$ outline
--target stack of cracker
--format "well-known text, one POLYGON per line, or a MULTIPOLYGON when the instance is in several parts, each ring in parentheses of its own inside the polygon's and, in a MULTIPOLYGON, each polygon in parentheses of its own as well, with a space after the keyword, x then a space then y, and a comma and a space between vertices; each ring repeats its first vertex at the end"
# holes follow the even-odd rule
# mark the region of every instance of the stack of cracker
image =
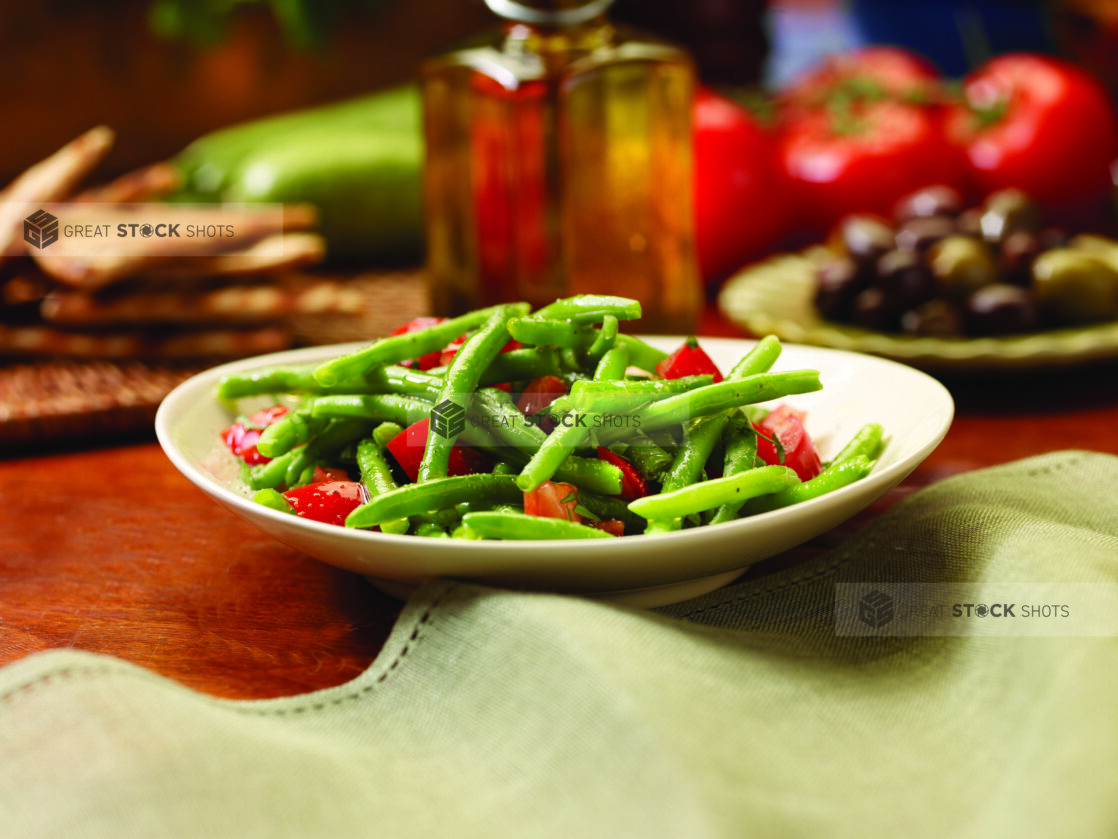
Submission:
POLYGON ((79 186, 107 154, 114 140, 111 130, 102 126, 91 130, 23 173, 0 194, 0 357, 26 357, 171 360, 237 358, 283 349, 292 345, 292 322, 300 316, 360 316, 366 298, 344 281, 307 274, 306 268, 323 260, 324 240, 312 230, 317 216, 312 207, 292 206, 264 210, 218 206, 177 207, 162 200, 176 188, 176 171, 168 164, 155 164, 96 188, 79 190, 79 186), (153 212, 170 212, 189 229, 236 229, 236 238, 158 238, 144 225, 146 238, 87 240, 68 250, 61 243, 43 247, 28 230, 27 209, 42 204, 64 210, 53 215, 67 219, 67 230, 90 225, 72 224, 75 218, 98 224, 116 208, 143 220, 153 212))

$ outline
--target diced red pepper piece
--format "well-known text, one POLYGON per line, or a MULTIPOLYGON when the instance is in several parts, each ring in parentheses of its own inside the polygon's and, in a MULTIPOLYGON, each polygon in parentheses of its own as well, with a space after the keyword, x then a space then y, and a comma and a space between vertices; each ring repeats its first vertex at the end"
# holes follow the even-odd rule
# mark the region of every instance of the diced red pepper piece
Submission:
POLYGON ((664 359, 657 366, 656 371, 663 379, 674 379, 698 375, 712 375, 715 383, 722 381, 723 377, 717 366, 700 346, 695 336, 689 336, 684 344, 664 359))

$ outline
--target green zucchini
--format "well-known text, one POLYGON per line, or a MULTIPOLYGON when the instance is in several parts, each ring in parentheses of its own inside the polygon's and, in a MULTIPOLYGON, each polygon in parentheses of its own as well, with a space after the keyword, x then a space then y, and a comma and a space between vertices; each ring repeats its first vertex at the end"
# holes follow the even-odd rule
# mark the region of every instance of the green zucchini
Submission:
POLYGON ((403 86, 360 98, 266 118, 222 129, 196 140, 174 159, 182 179, 182 187, 172 200, 206 202, 312 203, 321 213, 319 229, 326 239, 331 262, 361 261, 383 263, 418 262, 423 251, 422 182, 423 149, 421 104, 416 86, 403 86))

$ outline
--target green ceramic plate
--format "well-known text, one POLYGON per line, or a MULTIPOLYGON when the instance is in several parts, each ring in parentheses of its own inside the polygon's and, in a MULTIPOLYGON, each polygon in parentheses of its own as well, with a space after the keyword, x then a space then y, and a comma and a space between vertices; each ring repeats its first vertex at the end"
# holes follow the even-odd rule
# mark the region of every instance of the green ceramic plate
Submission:
POLYGON ((774 334, 785 341, 877 355, 931 371, 987 371, 1065 366, 1097 359, 1118 357, 1118 322, 1004 337, 966 338, 915 337, 877 332, 823 320, 813 307, 814 264, 809 253, 778 255, 744 269, 726 281, 719 297, 719 307, 728 318, 754 335, 774 334))

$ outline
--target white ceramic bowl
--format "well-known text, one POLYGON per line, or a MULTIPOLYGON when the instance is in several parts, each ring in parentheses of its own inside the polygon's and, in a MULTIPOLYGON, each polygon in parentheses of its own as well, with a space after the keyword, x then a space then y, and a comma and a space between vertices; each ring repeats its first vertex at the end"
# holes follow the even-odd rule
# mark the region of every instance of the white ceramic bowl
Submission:
MULTIPOLYGON (((255 504, 237 479, 237 463, 219 446, 218 433, 231 422, 231 414, 213 397, 215 385, 224 374, 278 365, 319 362, 361 346, 354 344, 303 349, 242 360, 205 371, 181 384, 163 400, 155 420, 158 440, 172 463, 195 485, 225 507, 277 539, 320 560, 362 574, 379 587, 398 597, 431 577, 452 577, 493 585, 608 597, 640 606, 662 605, 702 594, 732 580, 744 567, 804 542, 840 524, 894 487, 934 450, 949 429, 954 403, 940 382, 912 368, 868 355, 788 344, 774 369, 818 369, 824 390, 781 400, 807 411, 807 427, 826 461, 868 421, 884 425, 888 445, 873 472, 861 481, 814 500, 737 521, 665 534, 577 542, 549 541, 472 541, 428 538, 348 529, 298 518, 255 504)), ((701 343, 722 370, 727 370, 753 346, 753 341, 706 338, 701 343)), ((659 337, 646 340, 667 350, 680 345, 681 337, 659 337)), ((263 406, 267 400, 244 400, 242 410, 263 406)))

